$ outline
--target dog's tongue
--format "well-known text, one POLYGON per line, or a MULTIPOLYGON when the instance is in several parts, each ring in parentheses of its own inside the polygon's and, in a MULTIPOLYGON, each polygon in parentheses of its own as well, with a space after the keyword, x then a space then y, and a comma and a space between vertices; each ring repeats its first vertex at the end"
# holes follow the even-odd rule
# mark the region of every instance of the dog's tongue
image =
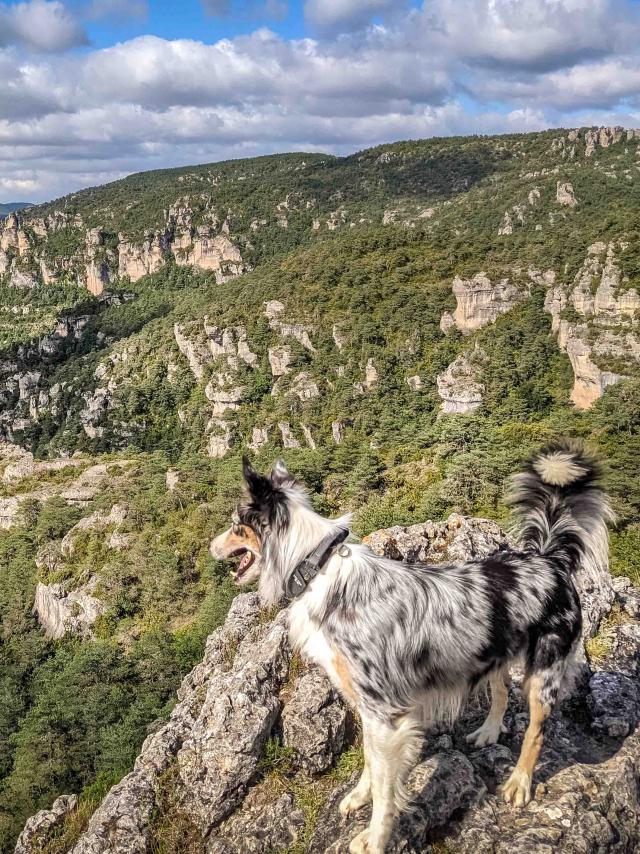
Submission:
POLYGON ((244 571, 250 564, 252 562, 253 556, 248 550, 243 556, 238 566, 238 572, 244 571))

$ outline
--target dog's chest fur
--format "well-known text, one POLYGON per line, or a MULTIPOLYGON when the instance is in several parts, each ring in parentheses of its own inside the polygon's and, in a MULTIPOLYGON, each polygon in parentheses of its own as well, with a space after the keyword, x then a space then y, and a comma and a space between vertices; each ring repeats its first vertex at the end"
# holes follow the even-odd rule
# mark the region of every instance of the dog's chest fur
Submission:
POLYGON ((317 618, 324 610, 324 604, 338 574, 349 571, 350 560, 334 555, 323 569, 309 585, 304 594, 293 602, 289 609, 289 627, 292 644, 302 655, 323 669, 337 689, 348 699, 352 699, 353 691, 347 663, 341 653, 330 644, 317 618))

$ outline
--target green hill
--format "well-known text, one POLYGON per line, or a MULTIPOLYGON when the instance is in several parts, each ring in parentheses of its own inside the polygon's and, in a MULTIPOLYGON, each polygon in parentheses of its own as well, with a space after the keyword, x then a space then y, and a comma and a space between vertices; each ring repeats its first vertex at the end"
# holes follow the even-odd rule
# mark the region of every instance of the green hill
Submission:
POLYGON ((5 203, 0 203, 0 215, 4 215, 27 208, 32 206, 32 203, 28 202, 9 202, 5 203))
POLYGON ((225 523, 238 495, 240 454, 248 449, 265 468, 280 453, 309 486, 322 511, 354 510, 357 532, 438 517, 454 510, 506 519, 501 499, 506 479, 530 450, 560 434, 584 437, 605 457, 607 482, 620 522, 612 553, 614 571, 636 575, 640 552, 639 424, 640 140, 636 132, 612 128, 479 138, 456 138, 394 143, 346 157, 294 154, 144 173, 34 207, 4 221, 0 237, 0 534, 2 635, 0 650, 0 838, 7 851, 26 817, 61 793, 85 791, 86 804, 129 768, 152 722, 168 714, 180 677, 199 659, 206 634, 222 619, 234 592, 225 568, 207 555, 208 538, 225 523))

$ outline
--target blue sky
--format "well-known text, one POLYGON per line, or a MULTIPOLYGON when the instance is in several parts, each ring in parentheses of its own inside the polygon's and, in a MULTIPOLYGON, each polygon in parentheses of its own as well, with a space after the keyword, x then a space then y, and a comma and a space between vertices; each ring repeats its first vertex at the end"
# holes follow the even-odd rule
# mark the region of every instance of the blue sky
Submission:
POLYGON ((550 127, 616 123, 640 127, 640 21, 638 0, 184 0, 180 3, 126 0, 0 0, 0 200, 43 200, 140 170, 291 150, 319 150, 342 154, 387 141, 436 135, 527 131, 550 127))
POLYGON ((288 4, 288 12, 281 17, 270 14, 264 4, 251 9, 242 10, 243 4, 238 4, 226 14, 215 14, 205 9, 205 5, 199 0, 185 0, 179 4, 165 1, 148 3, 147 13, 125 20, 121 17, 115 20, 96 20, 88 22, 87 31, 92 44, 97 47, 104 47, 114 42, 149 33, 168 39, 191 38, 210 43, 222 39, 249 33, 261 26, 268 26, 286 38, 299 38, 305 35, 303 4, 299 2, 288 4))

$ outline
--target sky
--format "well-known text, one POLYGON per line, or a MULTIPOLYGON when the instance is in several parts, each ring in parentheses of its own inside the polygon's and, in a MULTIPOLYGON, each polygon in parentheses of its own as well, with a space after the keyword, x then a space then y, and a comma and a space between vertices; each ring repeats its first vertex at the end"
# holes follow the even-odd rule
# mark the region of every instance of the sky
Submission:
POLYGON ((0 0, 0 201, 44 201, 87 186, 105 183, 136 171, 286 151, 321 151, 344 154, 384 142, 441 135, 532 131, 550 127, 613 124, 640 128, 640 0, 179 0, 0 0))

